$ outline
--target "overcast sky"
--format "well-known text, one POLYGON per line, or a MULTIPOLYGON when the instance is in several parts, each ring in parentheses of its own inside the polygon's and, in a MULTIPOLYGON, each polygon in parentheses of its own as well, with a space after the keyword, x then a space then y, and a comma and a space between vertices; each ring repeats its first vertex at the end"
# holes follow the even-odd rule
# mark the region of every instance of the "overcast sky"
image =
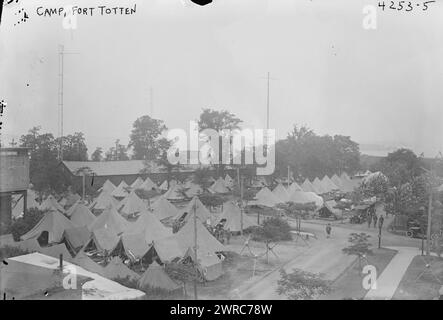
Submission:
POLYGON ((306 124, 320 134, 342 134, 351 136, 358 143, 391 146, 406 146, 433 157, 443 146, 443 3, 433 3, 428 11, 398 12, 377 10, 377 30, 365 30, 362 26, 364 4, 377 5, 378 0, 296 0, 214 0, 214 4, 202 8, 193 4, 183 5, 187 0, 145 0, 109 1, 105 0, 35 1, 22 1, 30 17, 26 23, 13 27, 16 9, 6 9, 0 29, 0 97, 9 103, 3 117, 2 141, 6 143, 24 133, 33 126, 41 125, 44 132, 58 133, 58 45, 63 44, 66 50, 80 53, 65 56, 64 85, 65 114, 64 128, 65 134, 81 131, 85 134, 90 154, 98 146, 108 149, 117 138, 126 144, 133 122, 140 116, 150 113, 150 87, 153 92, 153 116, 165 121, 169 128, 187 128, 190 120, 197 119, 202 108, 228 109, 244 121, 244 126, 263 128, 266 122, 266 73, 271 72, 271 127, 277 129, 277 137, 284 137, 294 124, 306 124), (78 29, 73 31, 62 29, 62 17, 40 17, 36 15, 36 6, 58 7, 68 4, 82 6, 115 5, 119 3, 130 6, 137 3, 137 14, 130 16, 78 16, 78 29))

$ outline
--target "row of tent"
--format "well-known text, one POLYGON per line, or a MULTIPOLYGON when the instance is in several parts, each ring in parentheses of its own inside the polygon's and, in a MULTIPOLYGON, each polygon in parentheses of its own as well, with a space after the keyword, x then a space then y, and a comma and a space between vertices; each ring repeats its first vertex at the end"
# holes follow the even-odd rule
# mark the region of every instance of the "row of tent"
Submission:
POLYGON ((346 173, 343 173, 339 178, 336 174, 330 178, 326 175, 322 180, 315 178, 312 182, 307 179, 299 186, 295 181, 287 188, 281 184, 278 184, 272 192, 268 187, 264 187, 256 194, 255 199, 251 204, 260 205, 268 207, 273 207, 281 203, 284 203, 290 201, 299 204, 303 204, 314 203, 317 208, 323 207, 324 203, 323 198, 319 195, 323 195, 327 193, 339 191, 344 192, 351 192, 358 185, 348 177, 346 173))

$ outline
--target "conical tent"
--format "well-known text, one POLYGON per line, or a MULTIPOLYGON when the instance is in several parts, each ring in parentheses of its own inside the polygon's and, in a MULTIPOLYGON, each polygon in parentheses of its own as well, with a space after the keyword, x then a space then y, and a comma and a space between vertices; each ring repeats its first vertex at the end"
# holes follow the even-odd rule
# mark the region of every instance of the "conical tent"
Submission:
MULTIPOLYGON (((212 253, 225 251, 226 249, 206 228, 198 218, 196 222, 197 228, 197 244, 199 252, 208 253, 212 253)), ((186 252, 190 248, 194 247, 195 236, 194 227, 194 222, 190 219, 175 235, 178 243, 182 250, 182 252, 186 252)))
POLYGON ((307 192, 312 192, 317 193, 318 191, 316 189, 308 179, 305 179, 305 180, 301 186, 302 190, 302 191, 307 192))
POLYGON ((88 257, 84 252, 80 251, 73 260, 73 263, 83 268, 88 271, 104 276, 104 271, 103 267, 98 264, 88 257))
POLYGON ((64 209, 57 201, 52 195, 49 195, 41 204, 39 207, 39 210, 44 211, 48 211, 55 210, 63 213, 64 211, 64 209))
POLYGON ((191 198, 200 194, 203 192, 202 188, 197 184, 191 181, 187 181, 184 186, 187 189, 186 192, 185 192, 188 197, 191 198))
POLYGON ((285 187, 281 184, 278 184, 274 189, 272 192, 274 196, 278 199, 280 203, 284 203, 284 202, 288 201, 289 197, 289 193, 285 187))
POLYGON ((317 191, 316 193, 320 195, 320 194, 324 194, 328 192, 327 191, 323 186, 319 178, 317 176, 312 182, 312 184, 317 191))
POLYGON ((154 241, 160 239, 168 237, 172 235, 172 231, 164 226, 153 214, 147 211, 143 211, 140 215, 136 221, 129 224, 129 226, 125 234, 143 234, 147 243, 150 244, 154 241))
POLYGON ((268 207, 273 207, 280 202, 280 200, 276 198, 273 194, 267 187, 263 187, 256 195, 255 198, 257 199, 254 203, 258 205, 260 205, 268 207))
POLYGON ((80 249, 89 241, 91 234, 89 230, 85 227, 75 227, 77 228, 67 229, 65 230, 61 242, 65 244, 67 248, 74 257, 80 249))
POLYGON ((166 180, 160 185, 159 189, 163 191, 168 191, 169 189, 177 184, 177 181, 175 180, 171 180, 169 183, 169 188, 168 185, 168 181, 166 180))
POLYGON ((243 213, 242 215, 241 209, 231 201, 224 204, 222 214, 218 218, 215 224, 219 223, 223 220, 227 220, 224 225, 224 229, 229 230, 233 232, 240 232, 243 225, 243 230, 257 225, 256 220, 243 213))
POLYGON ((213 218, 211 214, 208 210, 198 198, 199 197, 194 197, 189 203, 183 212, 178 215, 177 215, 175 219, 179 219, 183 217, 184 217, 184 221, 189 221, 193 216, 194 212, 194 208, 195 206, 195 211, 197 218, 204 222, 213 218), (185 217, 185 213, 187 213, 186 215, 185 217))
POLYGON ((161 262, 164 263, 171 262, 175 260, 183 257, 184 253, 178 243, 175 234, 166 238, 159 239, 154 241, 151 247, 151 250, 154 249, 161 262))
POLYGON ((324 184, 328 186, 328 187, 331 191, 335 191, 339 190, 339 186, 336 185, 329 177, 325 175, 322 181, 323 181, 324 184))
POLYGON ((93 202, 90 207, 91 210, 102 210, 106 209, 110 205, 116 208, 118 208, 117 207, 119 203, 108 191, 103 190, 100 194, 93 202))
POLYGON ((341 179, 344 180, 349 180, 349 181, 351 180, 349 176, 346 172, 343 172, 340 176, 341 179))
POLYGON ((320 182, 319 183, 321 186, 324 192, 324 193, 328 193, 332 191, 331 187, 330 187, 327 182, 324 178, 321 180, 319 179, 320 182))
POLYGON ((293 182, 289 187, 287 190, 287 192, 289 195, 294 192, 297 191, 303 191, 301 187, 295 182, 293 182))
POLYGON ((341 179, 335 174, 329 179, 340 189, 338 190, 344 191, 343 189, 343 185, 341 179))
POLYGON ((113 206, 108 206, 95 220, 88 228, 92 231, 103 228, 107 229, 113 233, 117 235, 126 231, 129 225, 128 221, 123 218, 116 210, 113 206))
POLYGON ((231 191, 226 187, 225 182, 220 176, 212 185, 209 189, 212 193, 219 193, 221 194, 228 193, 231 191))
POLYGON ((171 188, 162 196, 169 200, 175 201, 179 201, 185 199, 185 197, 182 192, 182 190, 183 186, 179 184, 175 184, 171 186, 171 188))
POLYGON ((118 186, 111 194, 113 197, 118 198, 123 198, 127 196, 128 192, 127 190, 126 192, 126 188, 128 188, 128 186, 125 181, 122 181, 118 186))
POLYGON ((102 187, 98 190, 101 192, 105 191, 106 192, 110 194, 111 193, 116 189, 116 187, 110 180, 106 180, 102 187))
POLYGON ((146 240, 144 234, 140 233, 141 234, 128 234, 124 233, 120 238, 119 242, 116 246, 111 253, 111 255, 119 255, 124 252, 125 255, 132 261, 136 261, 143 258, 149 250, 150 244, 146 240))
POLYGON ((164 197, 162 196, 156 201, 154 203, 151 207, 152 211, 152 213, 157 219, 161 220, 177 216, 179 213, 178 209, 172 204, 164 197))
POLYGON ((145 211, 147 209, 145 204, 137 195, 134 190, 120 203, 120 211, 122 214, 127 216, 145 211))
POLYGON ((52 210, 54 211, 48 211, 43 217, 37 224, 36 226, 24 235, 20 236, 22 240, 27 240, 33 238, 38 238, 44 231, 48 232, 48 243, 60 242, 66 229, 71 229, 76 227, 71 221, 58 211, 52 210))
POLYGON ((137 178, 131 185, 131 188, 134 189, 136 189, 140 187, 144 182, 142 178, 138 177, 137 178))
POLYGON ((319 208, 324 205, 323 204, 323 198, 312 192, 297 191, 292 194, 291 193, 290 201, 291 201, 298 204, 302 204, 315 203, 316 207, 319 208))
POLYGON ((79 200, 69 209, 67 214, 70 218, 71 222, 77 226, 82 227, 87 227, 91 225, 95 220, 95 217, 87 207, 79 200))
POLYGON ((137 188, 140 189, 147 191, 157 190, 158 188, 156 184, 148 177, 147 177, 145 181, 137 188))
POLYGON ((224 180, 225 182, 225 186, 228 187, 232 187, 234 185, 234 181, 227 173, 224 180))
POLYGON ((86 250, 90 247, 95 247, 96 250, 100 252, 105 252, 105 251, 109 252, 115 249, 115 248, 119 242, 120 237, 108 228, 102 228, 100 229, 93 230, 91 234, 91 238, 88 243, 82 250, 86 250))
POLYGON ((116 257, 114 257, 104 269, 104 273, 105 277, 112 280, 112 279, 116 279, 120 278, 121 279, 128 278, 135 281, 138 281, 140 277, 139 275, 130 269, 122 262, 120 258, 116 257))
POLYGON ((156 289, 160 289, 169 291, 173 291, 181 288, 181 286, 172 280, 165 271, 164 268, 159 265, 154 261, 148 268, 142 276, 138 282, 139 288, 143 290, 156 289))

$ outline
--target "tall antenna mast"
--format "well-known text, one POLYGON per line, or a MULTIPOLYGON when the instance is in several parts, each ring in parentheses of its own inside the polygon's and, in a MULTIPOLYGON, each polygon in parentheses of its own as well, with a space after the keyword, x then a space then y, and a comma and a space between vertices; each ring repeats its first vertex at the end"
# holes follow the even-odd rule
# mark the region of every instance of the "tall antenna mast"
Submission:
POLYGON ((153 89, 154 88, 150 87, 150 112, 151 118, 154 118, 154 111, 153 96, 153 89))
POLYGON ((64 56, 67 54, 80 54, 76 52, 66 52, 64 49, 64 45, 59 45, 59 100, 58 104, 59 106, 59 126, 60 144, 58 152, 58 157, 61 162, 63 159, 63 146, 64 126, 64 56))
POLYGON ((267 75, 267 113, 266 128, 269 129, 269 114, 270 96, 270 72, 268 72, 267 75))

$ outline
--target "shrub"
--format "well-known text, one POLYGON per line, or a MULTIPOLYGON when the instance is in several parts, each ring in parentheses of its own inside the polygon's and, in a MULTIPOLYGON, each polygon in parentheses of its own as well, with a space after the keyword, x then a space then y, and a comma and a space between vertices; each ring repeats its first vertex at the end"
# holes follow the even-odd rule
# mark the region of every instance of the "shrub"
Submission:
POLYGON ((1 260, 12 257, 28 254, 29 252, 16 247, 10 246, 5 246, 1 248, 0 249, 0 260, 1 260))
POLYGON ((260 241, 282 241, 291 240, 292 238, 290 225, 284 220, 278 217, 273 217, 264 221, 262 226, 255 229, 253 235, 253 240, 260 241))
POLYGON ((25 234, 29 231, 43 218, 44 214, 45 213, 35 208, 30 208, 27 212, 23 217, 18 219, 14 222, 12 224, 10 230, 12 234, 15 241, 19 241, 21 236, 25 234))

